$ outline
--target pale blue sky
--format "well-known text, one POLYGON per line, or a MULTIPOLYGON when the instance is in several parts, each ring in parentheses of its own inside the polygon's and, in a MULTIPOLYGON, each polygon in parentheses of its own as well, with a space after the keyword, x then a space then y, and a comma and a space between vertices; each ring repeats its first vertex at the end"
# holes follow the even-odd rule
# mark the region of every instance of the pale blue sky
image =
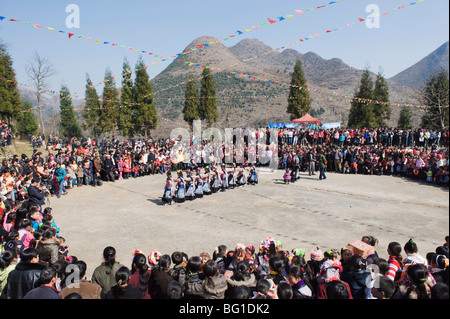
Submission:
MULTIPOLYGON (((25 74, 24 66, 31 57, 34 50, 51 61, 58 73, 49 80, 49 89, 59 90, 62 82, 67 84, 72 93, 79 90, 84 94, 85 72, 89 73, 94 83, 102 82, 106 67, 110 67, 116 77, 120 75, 124 56, 134 66, 139 53, 119 47, 102 44, 105 41, 169 56, 182 52, 187 45, 197 37, 208 35, 221 39, 242 30, 257 26, 271 17, 278 22, 244 34, 223 42, 228 47, 245 38, 257 38, 273 48, 284 46, 307 36, 333 29, 367 16, 366 7, 370 4, 378 5, 382 13, 404 5, 408 7, 380 17, 380 28, 369 29, 362 23, 290 47, 302 53, 312 51, 327 59, 338 57, 354 68, 364 68, 367 64, 375 72, 381 66, 388 78, 417 62, 449 39, 449 2, 445 0, 428 0, 409 6, 414 1, 394 0, 346 0, 330 5, 331 0, 204 0, 174 1, 133 0, 127 1, 107 0, 7 0, 0 0, 0 16, 6 17, 0 24, 0 38, 8 44, 18 82, 31 83, 25 74), (80 10, 80 28, 66 28, 66 6, 70 4, 77 4, 80 10), (328 6, 300 15, 296 15, 295 9, 304 11, 321 5, 328 6), (99 44, 84 38, 78 39, 77 34, 101 40, 99 44), (278 21, 277 17, 290 14, 295 17, 282 21, 278 21), (71 32, 77 35, 70 39, 59 31, 71 32), (37 29, 23 22, 29 22, 44 26, 37 29), (17 18, 20 22, 8 22, 10 18, 17 18), (53 27, 56 31, 49 31, 44 27, 53 27)), ((148 68, 151 79, 161 72, 171 61, 167 61, 148 68)), ((156 60, 153 56, 144 55, 145 62, 149 65, 156 60)), ((120 78, 115 85, 120 86, 120 78)))

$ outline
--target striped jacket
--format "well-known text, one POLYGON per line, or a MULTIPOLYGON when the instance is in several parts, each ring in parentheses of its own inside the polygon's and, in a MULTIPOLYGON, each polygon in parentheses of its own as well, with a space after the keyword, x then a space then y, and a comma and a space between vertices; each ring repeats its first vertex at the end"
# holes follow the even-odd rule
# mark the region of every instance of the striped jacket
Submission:
POLYGON ((390 256, 388 262, 388 270, 386 274, 386 278, 387 277, 393 281, 395 281, 395 279, 397 271, 401 271, 401 266, 396 257, 394 256, 390 256))

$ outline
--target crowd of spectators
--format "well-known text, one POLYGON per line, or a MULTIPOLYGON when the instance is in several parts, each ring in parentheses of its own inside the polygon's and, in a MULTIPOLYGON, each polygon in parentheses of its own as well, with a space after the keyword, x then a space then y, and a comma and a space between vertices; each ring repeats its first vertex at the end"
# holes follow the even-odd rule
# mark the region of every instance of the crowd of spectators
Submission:
POLYGON ((12 144, 13 136, 11 129, 8 126, 4 121, 0 121, 0 147, 9 146, 12 144))
POLYGON ((337 128, 332 130, 319 130, 307 129, 303 130, 289 129, 279 130, 278 143, 279 168, 291 171, 290 177, 297 175, 296 171, 307 172, 311 175, 320 170, 319 165, 319 157, 322 152, 326 158, 326 171, 347 174, 384 175, 401 176, 442 186, 449 186, 448 132, 420 130, 375 129, 371 130, 361 129, 343 129, 337 128))
POLYGON ((301 248, 286 249, 281 242, 269 236, 255 246, 239 243, 230 250, 224 245, 216 246, 211 253, 203 252, 189 256, 182 251, 163 253, 155 249, 148 254, 138 249, 130 253, 132 260, 129 265, 116 260, 116 249, 112 246, 105 247, 101 256, 104 261, 96 265, 88 265, 78 256, 71 255, 68 248, 47 219, 36 226, 27 225, 36 213, 30 206, 30 213, 26 214, 15 238, 8 237, 5 241, 0 260, 0 279, 1 299, 176 299, 180 300, 203 299, 232 299, 236 300, 267 299, 449 299, 449 293, 449 244, 447 235, 444 244, 422 256, 419 252, 418 244, 412 239, 405 243, 389 242, 387 250, 389 259, 380 258, 376 249, 378 240, 372 236, 363 236, 360 242, 371 248, 370 252, 357 250, 350 243, 341 248, 323 250, 317 247, 309 251, 301 248), (31 240, 26 242, 20 240, 20 231, 30 234, 31 240), (86 277, 87 266, 95 268, 91 278, 86 277))
MULTIPOLYGON (((0 273, 0 291, 2 298, 14 299, 31 298, 178 299, 182 298, 227 299, 435 299, 448 298, 448 235, 445 243, 423 257, 419 255, 417 245, 412 239, 402 246, 396 242, 388 243, 389 260, 380 259, 376 252, 362 256, 348 246, 322 251, 318 246, 309 253, 300 248, 284 249, 281 242, 268 237, 256 245, 238 244, 230 250, 220 244, 211 254, 204 252, 192 257, 178 251, 163 254, 156 250, 148 255, 140 251, 132 252, 133 262, 129 267, 116 261, 114 246, 106 247, 103 253, 104 262, 96 267, 90 280, 85 277, 87 265, 77 256, 72 255, 53 216, 52 209, 46 205, 45 196, 63 196, 72 188, 90 185, 96 187, 106 182, 192 168, 192 155, 206 150, 206 141, 192 141, 173 153, 173 148, 181 141, 166 139, 152 140, 107 138, 99 140, 88 138, 64 140, 50 137, 45 141, 46 155, 36 149, 30 157, 24 154, 3 161, 1 166, 0 227, 1 244, 0 273), (376 265, 378 271, 373 273, 371 265, 376 265), (75 270, 79 277, 70 276, 75 270)), ((326 157, 326 170, 345 174, 398 175, 419 179, 448 187, 448 132, 421 140, 420 133, 428 137, 427 131, 419 131, 418 144, 414 138, 409 142, 415 131, 409 131, 405 139, 384 137, 384 130, 305 130, 286 129, 278 131, 278 168, 315 173, 318 153, 326 157)), ((247 157, 257 151, 246 143, 243 152, 244 166, 249 165, 247 157)), ((378 241, 369 235, 361 240, 375 248, 378 241)), ((211 154, 214 165, 222 162, 211 154)), ((197 166, 204 167, 209 164, 202 160, 197 166)), ((227 148, 222 144, 222 156, 227 148)), ((267 129, 267 142, 271 133, 267 129)), ((267 147, 267 151, 274 149, 272 145, 267 147)), ((233 162, 239 154, 233 154, 233 162)), ((268 165, 257 162, 257 166, 268 165)))

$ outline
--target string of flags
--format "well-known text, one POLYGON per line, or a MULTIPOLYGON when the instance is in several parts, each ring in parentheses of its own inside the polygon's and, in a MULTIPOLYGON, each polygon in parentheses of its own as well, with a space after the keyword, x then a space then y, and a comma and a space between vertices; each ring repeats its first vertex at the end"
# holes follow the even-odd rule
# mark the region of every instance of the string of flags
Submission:
MULTIPOLYGON (((109 45, 116 48, 123 48, 133 52, 143 53, 158 58, 162 61, 170 60, 178 57, 182 55, 190 53, 198 48, 201 48, 228 40, 246 33, 255 30, 281 22, 288 19, 327 7, 345 0, 336 0, 325 4, 302 10, 294 9, 295 14, 288 14, 276 17, 277 18, 268 18, 257 25, 253 25, 250 27, 238 30, 234 33, 215 42, 202 44, 197 45, 197 48, 193 48, 192 50, 169 56, 166 56, 159 53, 151 52, 147 50, 138 49, 125 45, 114 42, 97 39, 91 36, 80 35, 62 30, 57 30, 52 27, 47 27, 42 25, 29 22, 24 22, 24 24, 32 26, 36 29, 44 29, 50 31, 55 31, 62 34, 67 35, 68 39, 85 39, 95 44, 109 45)), ((15 22, 21 22, 21 20, 0 16, 0 21, 15 22)))
MULTIPOLYGON (((326 31, 321 33, 316 33, 313 35, 300 39, 289 44, 272 50, 263 54, 265 55, 282 50, 299 43, 324 35, 337 31, 355 24, 359 22, 364 22, 366 19, 359 18, 350 24, 348 23, 341 27, 326 31)), ((229 68, 235 66, 239 64, 248 62, 255 59, 262 57, 263 56, 257 56, 252 58, 240 61, 234 65, 230 65, 229 68)), ((213 44, 220 43, 220 39, 219 41, 209 43, 205 43, 202 45, 198 44, 198 48, 205 48, 213 44)), ((397 7, 389 11, 384 12, 383 15, 402 9, 408 7, 404 5, 403 6, 397 7)), ((198 50, 195 48, 176 55, 171 57, 177 57, 184 54, 188 54, 196 50, 198 50)), ((310 12, 314 10, 315 9, 308 9, 304 11, 299 10, 295 10, 298 15, 302 14, 306 12, 310 12)), ((183 62, 189 66, 194 65, 194 63, 182 60, 176 60, 179 62, 183 62)), ((92 86, 98 86, 103 84, 107 82, 107 80, 104 80, 92 86)), ((72 97, 76 97, 81 90, 75 92, 70 95, 72 97)), ((331 1, 328 5, 331 5, 338 2, 342 2, 343 0, 337 1, 331 1)), ((55 94, 60 93, 56 91, 48 90, 48 93, 55 94)), ((318 9, 325 7, 326 5, 322 5, 315 8, 318 9)), ((282 17, 279 17, 279 21, 282 21, 286 18, 282 17)), ((411 6, 417 3, 412 1, 409 5, 411 6)), ((6 18, 1 16, 0 16, 0 22, 6 18)), ((10 19, 7 21, 18 21, 20 20, 14 19, 10 19)), ((139 70, 135 69, 130 72, 131 74, 139 70)), ((43 27, 39 25, 35 25, 36 28, 43 27)), ((276 22, 276 21, 272 19, 272 24, 276 22)), ((238 31, 238 35, 242 33, 241 31, 238 31)), ((145 69, 151 65, 148 65, 144 67, 145 69)), ((422 2, 425 0, 420 0, 417 2, 422 2)), ((153 62, 152 65, 157 64, 156 62, 153 62)), ((200 66, 198 63, 194 66, 200 66)), ((47 28, 53 30, 55 28, 47 28)), ((58 31, 63 33, 66 31, 58 31)), ((28 85, 27 85, 27 87, 33 87, 28 85)), ((126 73, 121 76, 128 74, 126 73)), ((289 18, 288 16, 285 17, 289 18)))
MULTIPOLYGON (((364 19, 358 18, 359 19, 350 24, 345 24, 345 26, 324 32, 319 34, 315 34, 301 39, 285 46, 266 52, 262 55, 270 54, 294 45, 308 40, 317 37, 333 32, 337 31, 360 22, 364 22, 364 19)), ((178 59, 177 61, 186 65, 205 68, 218 71, 211 74, 211 76, 220 72, 225 72, 234 75, 238 73, 228 70, 223 70, 218 68, 197 64, 196 63, 178 59)), ((267 79, 245 74, 240 74, 241 77, 246 77, 249 79, 261 81, 269 83, 290 86, 288 83, 267 79)), ((411 104, 404 104, 389 102, 381 102, 372 100, 368 100, 363 102, 365 103, 383 104, 387 103, 398 106, 405 106, 425 108, 430 106, 419 106, 411 104)), ((169 89, 177 87, 195 79, 194 78, 166 88, 154 93, 155 95, 169 89)), ((245 63, 261 57, 261 55, 240 61, 229 67, 235 66, 241 63, 245 63)), ((336 95, 338 94, 335 92, 322 92, 321 90, 317 90, 305 88, 300 88, 321 93, 326 93, 336 95)), ((60 93, 58 91, 42 89, 43 93, 58 94, 60 93)), ((391 12, 408 7, 406 6, 401 6, 390 11, 387 11, 381 14, 385 15, 391 12)), ((75 93, 63 97, 61 98, 72 97, 78 98, 76 91, 75 93)), ((105 80, 91 86, 94 87, 105 83, 109 80, 105 80)), ((356 98, 349 96, 340 96, 346 98, 350 101, 354 100, 356 98)), ((22 86, 34 88, 34 86, 21 83, 17 83, 22 86)), ((210 45, 208 44, 197 46, 201 49, 210 45)), ((330 5, 344 0, 333 1, 328 4, 330 5)), ((303 14, 305 12, 298 10, 294 10, 299 14, 303 14)), ((0 16, 0 22, 6 18, 1 16, 0 16)), ((187 54, 193 51, 193 50, 185 52, 181 54, 187 54)), ((417 2, 411 2, 409 6, 416 4, 417 2)), ((326 5, 315 8, 318 9, 325 7, 326 5)), ((283 21, 284 17, 280 17, 279 21, 283 21)), ((20 21, 15 19, 11 19, 8 21, 20 21)), ((270 24, 277 23, 273 19, 270 24)), ((134 69, 130 73, 138 71, 138 69, 134 69)), ((37 29, 43 26, 35 26, 37 29)), ((313 9, 309 10, 306 10, 306 12, 312 11, 313 9)), ((122 76, 129 74, 125 72, 122 76)), ((419 0, 418 2, 422 2, 425 0, 419 0)), ((13 82, 11 79, 6 81, 13 82)), ((217 41, 213 43, 218 43, 221 41, 217 41)), ((181 55, 179 54, 173 57, 181 55)), ((1 78, 0 80, 6 80, 1 78)))
MULTIPOLYGON (((95 40, 95 44, 103 43, 104 45, 109 44, 113 47, 119 47, 126 48, 129 50, 133 50, 136 52, 145 53, 161 58, 156 62, 152 62, 151 65, 155 65, 159 63, 179 57, 179 56, 189 54, 201 48, 206 48, 211 45, 222 42, 218 40, 214 42, 198 44, 196 48, 171 56, 165 56, 144 50, 136 49, 124 45, 120 45, 109 41, 95 40)), ((303 11, 301 10, 295 9, 296 14, 299 15, 319 9, 339 2, 343 2, 344 0, 330 1, 328 4, 320 5, 314 8, 310 8, 303 11)), ((222 41, 225 41, 250 31, 258 29, 260 28, 253 25, 251 29, 244 29, 244 32, 237 30, 236 33, 222 39, 222 41)), ((79 39, 83 38, 89 40, 94 40, 94 38, 81 35, 76 35, 72 33, 61 30, 57 33, 67 34, 69 39, 73 37, 79 39)), ((33 26, 37 29, 43 28, 52 31, 56 31, 55 28, 47 27, 29 22, 24 22, 24 24, 33 26)), ((294 15, 289 14, 287 15, 277 17, 278 22, 294 17, 294 15)), ((20 22, 20 20, 11 18, 9 19, 3 16, 0 16, 0 21, 20 22)), ((268 18, 269 25, 277 22, 275 20, 268 18)), ((69 96, 75 96, 82 90, 78 90, 69 96)), ((105 83, 105 80, 94 85, 97 86, 105 83)), ((261 27, 268 25, 264 22, 260 22, 261 27)), ((58 91, 50 91, 47 93, 57 94, 58 91)), ((131 73, 138 71, 135 68, 131 73)), ((145 67, 151 66, 149 64, 145 67)))

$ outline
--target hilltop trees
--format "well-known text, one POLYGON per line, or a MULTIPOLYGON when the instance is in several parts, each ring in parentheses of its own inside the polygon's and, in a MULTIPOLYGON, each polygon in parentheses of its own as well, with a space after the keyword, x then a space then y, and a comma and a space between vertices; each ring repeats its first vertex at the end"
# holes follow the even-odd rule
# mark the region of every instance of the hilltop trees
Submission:
POLYGON ((306 89, 307 81, 303 71, 301 60, 297 60, 295 65, 293 74, 292 74, 290 90, 289 94, 287 111, 290 115, 290 119, 292 120, 303 116, 311 111, 311 102, 309 93, 306 89))

